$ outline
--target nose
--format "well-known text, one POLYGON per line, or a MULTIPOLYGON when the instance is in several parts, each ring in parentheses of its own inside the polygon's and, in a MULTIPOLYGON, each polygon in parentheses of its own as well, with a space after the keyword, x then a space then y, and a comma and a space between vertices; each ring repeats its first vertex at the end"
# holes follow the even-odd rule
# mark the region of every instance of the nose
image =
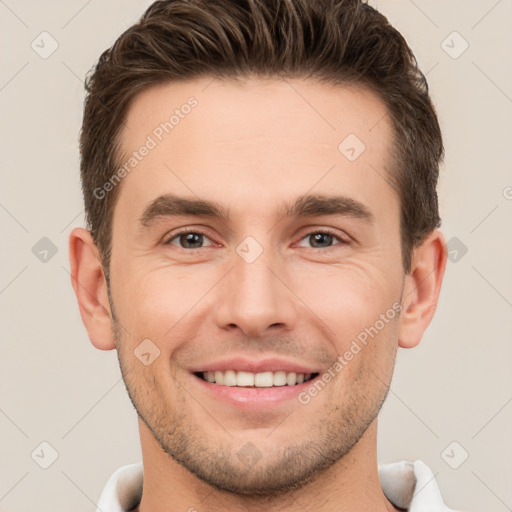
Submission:
POLYGON ((281 266, 271 260, 264 252, 257 260, 249 263, 236 253, 233 256, 233 268, 227 275, 221 292, 218 297, 218 307, 216 311, 216 320, 219 327, 226 330, 233 330, 240 329, 247 337, 258 337, 266 334, 271 329, 292 330, 297 320, 297 299, 288 285, 286 273, 279 270, 281 266))

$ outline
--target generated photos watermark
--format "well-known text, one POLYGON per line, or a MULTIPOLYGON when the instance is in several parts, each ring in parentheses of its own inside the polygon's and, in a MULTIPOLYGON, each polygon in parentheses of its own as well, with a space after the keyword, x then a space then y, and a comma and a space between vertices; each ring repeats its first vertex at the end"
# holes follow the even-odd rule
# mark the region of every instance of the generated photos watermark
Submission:
POLYGON ((105 198, 107 193, 112 191, 121 181, 125 177, 134 169, 135 169, 144 158, 149 155, 151 151, 157 147, 160 142, 189 114, 198 104, 198 100, 192 96, 182 105, 174 110, 172 115, 167 120, 162 122, 152 130, 151 134, 147 136, 145 142, 135 151, 133 151, 131 155, 117 171, 100 187, 94 189, 93 194, 96 199, 101 200, 105 198))
POLYGON ((400 313, 402 306, 399 302, 395 302, 385 313, 380 314, 379 319, 375 321, 373 325, 364 329, 353 339, 349 349, 337 357, 336 361, 324 372, 320 379, 317 380, 304 391, 299 394, 297 398, 301 404, 306 405, 325 388, 326 385, 333 380, 368 343, 369 339, 374 339, 384 327, 400 313))

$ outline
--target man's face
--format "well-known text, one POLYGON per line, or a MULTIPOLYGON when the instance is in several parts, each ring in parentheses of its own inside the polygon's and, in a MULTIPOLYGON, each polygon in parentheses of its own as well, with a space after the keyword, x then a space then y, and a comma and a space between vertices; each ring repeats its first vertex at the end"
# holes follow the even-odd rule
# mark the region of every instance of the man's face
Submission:
POLYGON ((400 247, 399 198, 386 181, 392 133, 384 105, 369 91, 322 85, 310 81, 248 80, 244 84, 208 79, 154 87, 138 96, 130 109, 122 139, 126 159, 151 139, 155 144, 124 179, 114 214, 111 268, 111 294, 116 320, 117 350, 127 389, 141 418, 165 452, 209 484, 241 494, 268 494, 304 483, 343 457, 374 421, 389 387, 398 343, 399 316, 396 306, 401 301, 404 279, 400 247), (186 212, 171 197, 214 203, 224 216, 209 215, 204 205, 186 212), (177 108, 179 120, 168 133, 158 128, 177 108), (192 95, 198 102, 193 108, 181 108, 192 95), (314 379, 300 384, 301 374, 314 379))

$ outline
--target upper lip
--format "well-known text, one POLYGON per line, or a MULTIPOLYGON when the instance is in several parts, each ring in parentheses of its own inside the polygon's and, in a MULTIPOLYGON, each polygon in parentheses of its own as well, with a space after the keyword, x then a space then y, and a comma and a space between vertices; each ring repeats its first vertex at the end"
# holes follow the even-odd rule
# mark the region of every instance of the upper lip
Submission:
POLYGON ((228 370, 243 371, 254 373, 271 372, 284 371, 288 373, 293 372, 300 374, 316 373, 320 372, 319 367, 280 358, 266 358, 258 360, 253 359, 249 359, 245 357, 229 357, 231 358, 222 359, 196 366, 189 370, 193 373, 211 371, 224 371, 228 370))

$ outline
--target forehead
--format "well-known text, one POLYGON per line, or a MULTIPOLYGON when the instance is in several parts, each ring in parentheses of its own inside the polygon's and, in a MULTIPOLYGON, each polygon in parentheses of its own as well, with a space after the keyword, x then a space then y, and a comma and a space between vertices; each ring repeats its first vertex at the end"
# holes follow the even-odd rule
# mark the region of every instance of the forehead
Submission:
POLYGON ((246 78, 240 81, 204 78, 186 82, 175 82, 151 87, 136 96, 128 112, 121 138, 121 164, 127 164, 120 197, 132 205, 146 202, 163 193, 181 193, 186 195, 209 196, 221 202, 233 203, 238 199, 242 207, 249 198, 253 202, 301 195, 310 190, 330 192, 344 184, 357 196, 390 192, 385 181, 392 132, 386 107, 374 93, 365 88, 320 84, 311 80, 246 78))
POLYGON ((159 143, 174 145, 197 141, 190 138, 197 134, 203 144, 224 142, 228 134, 239 142, 255 143, 254 137, 274 138, 281 145, 284 134, 289 141, 305 136, 314 144, 319 142, 337 149, 337 143, 345 134, 352 133, 365 142, 370 151, 383 143, 389 143, 389 125, 386 107, 376 94, 367 88, 359 85, 352 86, 323 84, 308 79, 254 78, 247 77, 239 80, 206 78, 189 81, 167 83, 148 88, 134 98, 126 116, 125 127, 121 135, 122 149, 128 150, 137 148, 141 141, 141 132, 152 136, 159 143), (282 131, 283 126, 288 129, 285 135, 282 131))

